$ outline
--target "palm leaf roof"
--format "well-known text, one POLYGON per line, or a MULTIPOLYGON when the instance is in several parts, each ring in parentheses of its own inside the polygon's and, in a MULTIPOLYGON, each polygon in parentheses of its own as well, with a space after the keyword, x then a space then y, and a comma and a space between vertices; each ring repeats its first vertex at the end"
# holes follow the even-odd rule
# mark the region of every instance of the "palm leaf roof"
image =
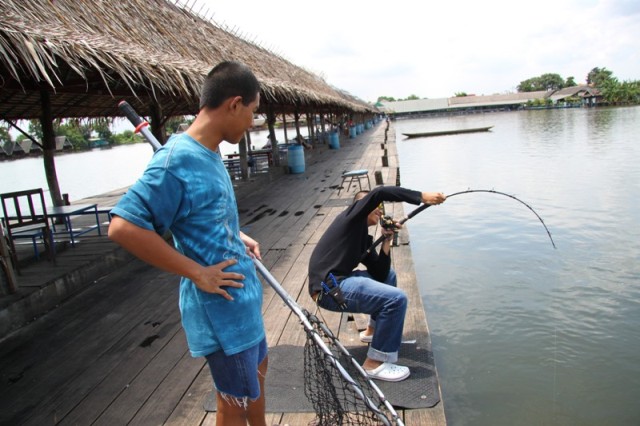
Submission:
POLYGON ((263 110, 268 107, 284 112, 335 111, 372 112, 371 106, 341 90, 334 88, 317 75, 293 64, 279 55, 237 36, 179 4, 168 0, 1 0, 0 5, 0 118, 9 119, 40 118, 42 113, 41 91, 50 92, 52 116, 57 118, 119 116, 118 101, 125 98, 141 115, 149 115, 152 104, 159 105, 165 116, 197 113, 200 87, 207 72, 217 63, 224 60, 242 61, 251 68, 261 82, 263 110))

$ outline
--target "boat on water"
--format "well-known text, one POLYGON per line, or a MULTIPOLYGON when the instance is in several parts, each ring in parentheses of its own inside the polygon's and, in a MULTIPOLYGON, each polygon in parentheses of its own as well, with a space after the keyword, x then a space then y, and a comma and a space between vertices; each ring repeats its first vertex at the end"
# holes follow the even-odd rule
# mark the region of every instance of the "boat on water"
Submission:
POLYGON ((493 126, 487 126, 485 127, 471 128, 461 129, 457 129, 437 131, 416 133, 401 133, 407 138, 415 138, 424 137, 439 136, 456 134, 469 133, 489 131, 493 126))

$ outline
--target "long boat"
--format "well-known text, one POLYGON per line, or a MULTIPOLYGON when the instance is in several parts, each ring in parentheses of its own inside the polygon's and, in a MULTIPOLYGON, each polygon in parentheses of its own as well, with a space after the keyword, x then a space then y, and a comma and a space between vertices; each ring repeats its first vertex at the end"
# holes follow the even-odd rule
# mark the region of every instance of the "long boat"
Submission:
POLYGON ((412 133, 401 133, 407 138, 413 138, 426 137, 447 135, 467 133, 480 132, 488 131, 494 126, 489 126, 485 127, 471 128, 461 129, 457 129, 437 131, 430 132, 412 133))

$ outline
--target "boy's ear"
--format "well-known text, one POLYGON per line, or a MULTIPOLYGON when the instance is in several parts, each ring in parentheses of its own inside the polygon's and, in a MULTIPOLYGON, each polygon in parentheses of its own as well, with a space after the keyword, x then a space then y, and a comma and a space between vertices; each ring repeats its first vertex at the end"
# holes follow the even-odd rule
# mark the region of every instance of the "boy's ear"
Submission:
POLYGON ((230 111, 235 111, 241 104, 242 106, 242 97, 240 96, 236 96, 231 98, 230 97, 229 107, 230 111))

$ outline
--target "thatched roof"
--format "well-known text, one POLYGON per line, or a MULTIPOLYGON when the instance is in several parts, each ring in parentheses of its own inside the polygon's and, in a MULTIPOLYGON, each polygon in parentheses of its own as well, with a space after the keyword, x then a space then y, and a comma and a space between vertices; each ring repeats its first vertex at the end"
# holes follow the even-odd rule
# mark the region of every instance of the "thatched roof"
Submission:
POLYGON ((364 111, 372 109, 369 105, 329 85, 317 75, 294 65, 280 56, 234 35, 211 22, 167 0, 1 0, 0 5, 0 118, 12 119, 39 118, 41 113, 41 90, 51 92, 52 113, 54 117, 95 117, 121 115, 116 106, 119 100, 127 99, 141 115, 149 115, 152 99, 161 106, 164 115, 196 114, 201 81, 213 65, 223 60, 238 60, 250 66, 261 81, 263 110, 268 103, 278 111, 340 110, 364 111))

